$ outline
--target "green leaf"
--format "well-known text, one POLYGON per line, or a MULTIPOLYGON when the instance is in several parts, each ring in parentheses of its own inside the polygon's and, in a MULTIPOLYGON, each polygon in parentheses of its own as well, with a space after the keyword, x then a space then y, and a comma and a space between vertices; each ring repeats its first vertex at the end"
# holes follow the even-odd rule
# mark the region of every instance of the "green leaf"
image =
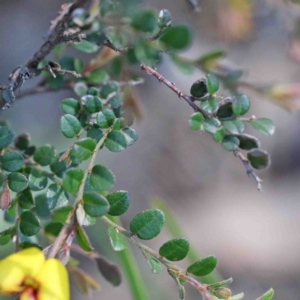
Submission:
POLYGON ((273 298, 274 294, 274 290, 272 288, 269 290, 263 295, 256 300, 271 300, 273 298))
POLYGON ((99 217, 104 215, 108 213, 109 209, 109 204, 105 197, 98 193, 91 191, 93 192, 88 192, 84 193, 83 198, 83 205, 85 212, 89 215, 93 217, 99 217))
POLYGON ((243 115, 247 113, 249 111, 250 107, 250 102, 247 96, 245 95, 239 95, 233 99, 232 107, 233 111, 233 113, 237 116, 243 115))
POLYGON ((121 130, 121 131, 123 134, 126 140, 127 146, 131 146, 132 145, 137 141, 138 137, 138 136, 135 130, 131 128, 124 128, 122 129, 121 130))
POLYGON ((60 232, 63 227, 63 224, 61 223, 51 222, 45 225, 45 229, 44 229, 46 234, 53 235, 55 237, 57 237, 58 236, 60 232))
POLYGON ((214 133, 213 137, 215 142, 221 142, 224 138, 226 134, 226 130, 223 128, 220 129, 214 133))
POLYGON ((219 81, 217 77, 213 74, 207 74, 206 77, 207 90, 210 95, 212 95, 218 91, 219 87, 219 81))
POLYGON ((88 111, 90 113, 95 113, 101 111, 103 109, 103 105, 99 97, 95 96, 88 95, 84 97, 83 96, 84 102, 85 100, 84 104, 86 111, 88 111))
POLYGON ((70 205, 66 206, 64 206, 57 209, 52 212, 51 218, 53 222, 65 224, 68 217, 68 216, 73 209, 74 208, 70 205))
POLYGON ((275 131, 275 127, 273 122, 272 121, 272 120, 265 118, 261 118, 251 121, 250 122, 250 123, 254 128, 267 135, 273 135, 275 131))
POLYGON ((31 168, 30 173, 28 178, 29 184, 29 188, 34 191, 38 191, 42 190, 47 187, 48 180, 47 178, 42 172, 35 168, 31 168))
POLYGON ((111 110, 107 109, 104 109, 104 110, 98 113, 96 117, 97 125, 101 128, 107 128, 113 125, 115 119, 115 115, 114 114, 111 110))
POLYGON ((139 30, 145 32, 153 32, 157 26, 157 18, 155 13, 151 10, 139 10, 134 14, 132 18, 131 25, 134 29, 139 30))
POLYGON ((42 166, 46 166, 51 164, 54 158, 55 154, 54 146, 53 148, 52 146, 47 144, 36 149, 36 150, 33 157, 36 162, 42 166))
POLYGON ((89 239, 86 233, 83 228, 79 226, 76 232, 76 237, 78 245, 84 250, 88 252, 92 251, 93 249, 93 248, 89 239))
POLYGON ((222 143, 223 147, 228 151, 232 151, 236 150, 239 146, 239 140, 236 136, 232 135, 226 135, 223 140, 222 143))
POLYGON ((113 216, 117 216, 121 215, 125 213, 129 207, 130 200, 129 199, 129 195, 127 191, 118 191, 108 194, 106 197, 110 205, 110 210, 109 208, 108 214, 113 216))
POLYGON ((86 40, 82 40, 81 43, 77 44, 73 44, 74 48, 75 48, 80 51, 87 53, 92 53, 97 52, 99 47, 97 45, 86 40))
POLYGON ((244 123, 240 120, 230 120, 228 121, 223 121, 222 124, 224 128, 228 131, 233 134, 239 134, 243 132, 244 130, 244 123))
POLYGON ((157 236, 160 232, 164 224, 165 220, 165 218, 163 212, 157 209, 150 209, 142 212, 138 214, 131 220, 130 224, 130 228, 131 232, 135 234, 141 239, 145 240, 149 240, 157 236))
POLYGON ((173 63, 177 68, 180 71, 185 74, 190 75, 195 69, 195 67, 190 60, 189 62, 188 60, 174 54, 172 55, 170 55, 170 57, 173 63))
POLYGON ((23 209, 31 209, 35 204, 31 190, 28 188, 25 189, 25 190, 21 192, 17 195, 17 199, 19 206, 23 209))
POLYGON ((143 249, 141 249, 143 254, 147 261, 151 269, 154 274, 158 274, 162 272, 162 266, 160 262, 154 257, 148 253, 143 249))
POLYGON ((185 289, 181 282, 177 277, 172 271, 169 271, 169 274, 174 280, 178 289, 179 294, 179 298, 180 300, 184 300, 185 298, 185 289))
POLYGON ((52 164, 50 166, 51 171, 58 177, 62 178, 64 173, 65 172, 67 168, 67 164, 65 160, 63 161, 59 161, 61 154, 60 154, 55 157, 54 158, 52 164))
POLYGON ((192 35, 191 31, 187 26, 183 25, 176 25, 166 29, 160 38, 160 42, 166 47, 170 49, 177 50, 183 50, 187 48, 191 44, 192 40, 192 35))
POLYGON ((1 168, 6 171, 11 172, 17 171, 20 170, 24 162, 24 161, 23 157, 19 154, 15 152, 6 152, 1 158, 1 168))
POLYGON ((200 57, 197 61, 198 64, 202 65, 206 65, 226 56, 226 54, 225 52, 221 50, 216 50, 218 51, 213 51, 205 54, 200 57))
POLYGON ((153 43, 152 43, 141 38, 137 38, 134 49, 134 52, 137 59, 138 60, 142 63, 149 65, 156 65, 158 62, 160 58, 158 48, 154 47, 153 43))
POLYGON ((108 190, 113 187, 115 181, 113 173, 103 165, 95 165, 92 170, 92 172, 90 175, 90 183, 95 190, 99 191, 103 191, 108 190))
POLYGON ((192 114, 189 119, 189 125, 192 130, 199 130, 203 128, 203 120, 204 120, 203 116, 200 112, 196 112, 192 114))
POLYGON ((77 58, 75 59, 74 60, 74 68, 76 72, 76 73, 81 74, 83 72, 84 68, 84 64, 82 60, 77 58))
POLYGON ((184 259, 188 253, 189 249, 189 242, 184 238, 176 238, 178 239, 173 239, 165 243, 160 247, 159 252, 160 255, 171 261, 178 261, 184 259))
POLYGON ((228 120, 232 120, 236 118, 233 112, 232 107, 232 102, 228 102, 223 105, 220 106, 217 112, 217 116, 219 120, 224 121, 228 120))
POLYGON ((80 109, 80 102, 79 104, 78 100, 71 98, 66 98, 61 101, 60 106, 64 114, 68 114, 76 116, 78 113, 80 109))
POLYGON ((47 204, 46 194, 44 193, 42 194, 40 194, 35 197, 35 202, 36 204, 35 211, 38 217, 43 218, 49 218, 50 216, 50 212, 49 208, 47 204))
POLYGON ((25 211, 21 214, 20 219, 19 227, 21 232, 21 233, 25 235, 26 236, 32 236, 38 233, 41 227, 40 222, 38 218, 35 214, 30 211, 25 211))
POLYGON ((215 268, 217 264, 217 260, 215 256, 209 256, 197 262, 196 262, 187 268, 187 272, 191 273, 197 276, 205 276, 211 273, 215 268))
POLYGON ((47 203, 48 207, 50 210, 64 206, 68 204, 68 195, 64 190, 64 189, 59 186, 55 183, 52 183, 48 188, 46 194, 47 203))
POLYGON ((70 152, 70 158, 73 160, 79 160, 79 162, 89 159, 94 150, 96 146, 96 143, 94 139, 90 138, 85 138, 75 143, 73 148, 70 152))
POLYGON ((210 119, 205 119, 203 123, 204 130, 209 133, 214 134, 219 130, 221 129, 221 123, 218 119, 214 118, 208 118, 210 119))
POLYGON ((76 210, 76 214, 77 220, 79 224, 79 225, 84 226, 91 226, 95 224, 96 220, 96 219, 92 217, 85 212, 83 208, 83 205, 79 204, 76 210))
POLYGON ((232 278, 228 278, 230 279, 223 280, 219 282, 213 283, 208 285, 209 288, 215 289, 219 288, 224 287, 232 283, 233 281, 233 279, 232 278))
POLYGON ((7 127, 2 127, 1 125, 0 130, 0 148, 8 146, 13 142, 15 134, 7 127))
POLYGON ((97 143, 99 142, 104 135, 102 131, 101 129, 100 131, 100 129, 96 127, 94 127, 90 128, 87 132, 87 137, 94 139, 97 143))
POLYGON ((68 192, 73 194, 75 193, 79 190, 80 184, 84 176, 84 172, 82 169, 76 168, 72 168, 67 170, 63 178, 63 188, 68 192))
POLYGON ((74 91, 76 94, 77 95, 80 97, 84 96, 85 95, 86 95, 88 89, 87 85, 83 82, 77 82, 74 87, 74 91))
POLYGON ((193 84, 190 89, 190 91, 191 95, 197 98, 200 98, 206 95, 207 93, 207 88, 206 81, 204 79, 200 79, 193 83, 193 84))
POLYGON ((5 230, 1 232, 0 233, 0 246, 3 246, 7 244, 11 241, 12 237, 12 236, 16 231, 16 227, 14 226, 12 226, 10 227, 5 230))
POLYGON ((24 149, 28 148, 30 142, 30 138, 29 134, 23 133, 25 134, 21 134, 15 138, 14 143, 15 147, 19 149, 20 150, 26 150, 24 149))
POLYGON ((112 152, 119 152, 125 150, 127 147, 127 143, 125 137, 121 131, 112 130, 107 136, 105 143, 106 148, 112 152))
POLYGON ((247 157, 251 164, 253 168, 260 170, 263 169, 267 168, 270 164, 270 158, 267 152, 261 149, 252 149, 247 153, 247 157))
POLYGON ((239 140, 239 148, 245 150, 250 150, 254 148, 259 148, 260 146, 260 142, 256 137, 246 134, 242 134, 240 135, 236 135, 236 136, 239 140))
POLYGON ((75 117, 69 114, 67 114, 62 117, 60 122, 61 128, 61 130, 64 136, 68 138, 72 138, 76 136, 80 132, 81 128, 81 125, 78 119, 75 117))
POLYGON ((108 74, 104 69, 100 68, 96 69, 95 69, 90 72, 87 78, 86 78, 89 83, 94 84, 98 84, 108 80, 109 79, 109 75, 108 74))
POLYGON ((200 105, 202 109, 211 114, 215 113, 218 109, 218 104, 216 100, 212 98, 209 99, 204 101, 202 101, 200 105))
POLYGON ((111 226, 109 226, 108 229, 108 233, 112 247, 115 251, 121 251, 127 248, 127 243, 126 238, 113 227, 111 226))
POLYGON ((11 190, 15 192, 20 192, 26 189, 28 185, 28 181, 26 177, 22 174, 17 172, 13 172, 8 175, 8 185, 10 189, 11 190))
POLYGON ((112 107, 113 108, 119 107, 121 104, 122 100, 120 94, 120 87, 118 83, 116 82, 109 82, 105 84, 104 84, 101 89, 100 92, 100 96, 102 99, 106 99, 110 98, 109 103, 112 107))

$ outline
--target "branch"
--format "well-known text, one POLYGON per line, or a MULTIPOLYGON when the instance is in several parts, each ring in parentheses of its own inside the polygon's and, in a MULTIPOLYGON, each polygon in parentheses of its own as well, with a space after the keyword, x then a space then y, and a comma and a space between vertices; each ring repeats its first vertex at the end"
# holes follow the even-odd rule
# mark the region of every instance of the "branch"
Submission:
POLYGON ((170 89, 178 95, 178 97, 183 99, 192 107, 195 112, 201 112, 204 117, 205 118, 209 118, 214 116, 212 115, 211 115, 194 103, 196 97, 190 96, 182 92, 176 87, 174 83, 169 81, 154 69, 150 67, 143 64, 141 64, 141 69, 147 72, 147 74, 152 75, 157 78, 160 82, 164 84, 170 89))
POLYGON ((260 191, 262 191, 262 182, 263 182, 260 178, 255 172, 252 167, 248 159, 246 159, 240 151, 236 150, 235 149, 234 154, 235 156, 239 158, 242 162, 244 166, 246 169, 248 175, 254 179, 257 184, 257 189, 260 191))
POLYGON ((168 271, 174 274, 177 278, 186 280, 190 284, 202 294, 204 300, 213 300, 209 292, 206 284, 203 284, 194 279, 191 275, 188 274, 186 270, 179 267, 170 263, 166 258, 162 257, 159 253, 145 245, 136 238, 136 236, 122 227, 115 223, 105 216, 100 218, 107 224, 111 226, 119 233, 123 235, 127 238, 134 244, 142 251, 146 252, 150 255, 156 259, 166 267, 168 271))

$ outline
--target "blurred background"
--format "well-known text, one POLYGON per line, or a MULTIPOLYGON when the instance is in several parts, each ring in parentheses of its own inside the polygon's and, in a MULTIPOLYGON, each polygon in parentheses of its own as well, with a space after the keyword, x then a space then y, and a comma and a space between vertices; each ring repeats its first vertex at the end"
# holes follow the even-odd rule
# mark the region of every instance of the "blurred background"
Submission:
MULTIPOLYGON (((245 292, 245 299, 255 299, 272 286, 275 290, 275 299, 293 300, 300 299, 300 217, 300 140, 299 135, 300 117, 297 111, 291 112, 277 105, 274 101, 245 89, 252 102, 250 114, 271 118, 277 127, 273 138, 258 134, 264 148, 272 155, 272 166, 259 174, 263 181, 263 192, 259 193, 254 182, 248 177, 240 161, 230 153, 215 145, 210 135, 191 131, 188 125, 188 119, 192 111, 186 103, 152 77, 139 73, 146 78, 145 84, 136 88, 144 118, 133 126, 139 135, 138 143, 123 152, 116 154, 102 151, 98 161, 110 167, 116 177, 116 188, 129 191, 131 198, 131 207, 122 219, 125 228, 136 213, 149 207, 150 200, 157 195, 167 203, 194 249, 199 253, 199 257, 214 254, 218 259, 218 270, 223 278, 233 277, 234 281, 231 286, 234 293, 245 292)), ((248 82, 270 84, 298 84, 300 76, 300 47, 297 38, 297 19, 300 7, 283 0, 203 0, 199 1, 201 12, 196 14, 185 0, 150 0, 145 3, 158 10, 165 8, 171 11, 174 23, 190 23, 195 36, 195 43, 185 55, 196 58, 211 50, 224 49, 228 54, 228 61, 246 71, 243 78, 248 82)), ((41 44, 49 26, 49 21, 55 17, 63 1, 17 0, 0 0, 0 82, 5 84, 10 73, 15 67, 26 62, 41 44)), ((59 92, 27 97, 17 101, 10 110, 1 112, 1 118, 8 120, 15 133, 30 132, 33 143, 39 145, 51 142, 60 152, 70 145, 60 132, 59 121, 61 114, 59 104, 62 98, 75 96, 70 92, 59 92)), ((152 274, 140 252, 133 249, 151 299, 178 299, 176 287, 171 278, 165 273, 158 275, 152 274)), ((121 286, 114 288, 102 278, 90 261, 77 257, 82 260, 83 269, 88 270, 100 284, 101 290, 93 293, 92 299, 132 299, 125 279, 121 286)), ((190 75, 183 75, 165 59, 158 69, 164 76, 175 83, 183 91, 188 92, 192 83, 203 75, 197 71, 190 75)), ((100 222, 88 230, 95 248, 118 264, 118 256, 110 249, 104 225, 100 222)), ((171 236, 165 228, 161 235, 147 244, 156 249, 171 236)), ((199 295, 187 286, 187 300, 200 299, 199 295)), ((85 299, 74 286, 71 299, 85 299)), ((293 107, 300 107, 297 91, 293 93, 293 107)), ((2 255, 10 250, 9 245, 0 249, 2 255)), ((31 80, 23 89, 33 86, 37 81, 31 80)), ((189 261, 184 261, 179 265, 188 266, 189 261)), ((70 54, 79 55, 73 49, 70 54)))

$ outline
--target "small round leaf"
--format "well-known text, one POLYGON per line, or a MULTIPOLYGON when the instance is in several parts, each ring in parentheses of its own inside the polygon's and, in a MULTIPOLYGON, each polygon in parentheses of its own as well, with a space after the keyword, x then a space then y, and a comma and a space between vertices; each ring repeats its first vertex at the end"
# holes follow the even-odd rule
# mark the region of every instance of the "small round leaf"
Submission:
POLYGON ((217 264, 217 260, 215 256, 209 256, 195 263, 188 267, 187 271, 197 276, 205 276, 211 273, 215 268, 217 264))
POLYGON ((203 115, 199 112, 195 112, 197 113, 194 113, 190 116, 189 121, 189 125, 192 130, 200 130, 202 128, 203 120, 204 120, 203 115))
POLYGON ((100 194, 96 192, 86 192, 83 196, 83 205, 85 212, 89 215, 93 217, 99 217, 105 215, 109 210, 109 204, 105 197, 100 194))
POLYGON ((80 186, 80 184, 84 176, 84 171, 81 169, 77 168, 74 168, 67 170, 63 178, 63 187, 67 192, 72 193, 76 193, 78 190, 80 186))
POLYGON ((95 165, 92 170, 92 172, 90 175, 90 183, 93 188, 98 191, 103 191, 108 190, 113 187, 115 181, 113 173, 107 168, 105 166, 101 165, 95 165))
POLYGON ((53 160, 55 155, 55 151, 53 147, 50 145, 45 145, 36 149, 36 150, 33 157, 36 162, 42 166, 46 166, 51 164, 53 160))
POLYGON ((232 135, 226 135, 223 140, 222 143, 223 147, 228 151, 232 151, 236 150, 239 146, 239 140, 236 136, 232 135))
POLYGON ((199 79, 201 80, 196 81, 191 87, 190 91, 191 95, 197 98, 200 98, 206 95, 207 94, 207 90, 206 81, 203 79, 199 79))
POLYGON ((62 117, 60 122, 61 128, 61 130, 64 136, 68 138, 72 138, 76 136, 80 131, 81 129, 81 125, 79 121, 75 116, 68 114, 67 114, 62 117))
POLYGON ((233 113, 237 116, 243 115, 247 113, 249 111, 250 107, 250 102, 247 96, 245 95, 238 95, 238 96, 234 98, 232 106, 233 113))
POLYGON ((263 150, 259 149, 252 149, 247 153, 247 157, 251 164, 253 168, 260 170, 263 169, 267 168, 270 164, 270 158, 267 152, 263 150))
POLYGON ((121 131, 112 130, 108 135, 105 141, 105 144, 106 148, 112 152, 119 152, 125 150, 127 147, 127 143, 125 137, 121 131))
POLYGON ((26 177, 22 174, 17 172, 13 172, 8 175, 8 185, 11 190, 15 192, 20 192, 26 189, 28 185, 28 181, 26 177))
POLYGON ((100 128, 107 128, 113 125, 115 119, 115 115, 114 114, 111 110, 107 109, 104 109, 104 110, 98 113, 96 118, 97 124, 100 128))
POLYGON ((15 152, 6 152, 1 158, 1 168, 9 172, 12 172, 20 170, 22 166, 24 161, 23 157, 19 154, 15 152))
POLYGON ((21 214, 20 218, 20 222, 19 224, 21 233, 25 235, 26 236, 32 236, 38 233, 41 227, 40 222, 38 218, 35 214, 30 211, 25 211, 21 214))
POLYGON ((110 205, 110 210, 109 208, 108 214, 113 216, 117 216, 121 215, 125 213, 129 207, 130 199, 129 201, 129 196, 128 192, 124 191, 119 191, 108 194, 106 197, 110 205))
POLYGON ((66 98, 61 101, 60 106, 64 114, 68 114, 76 116, 78 113, 80 109, 80 105, 78 101, 78 100, 71 98, 66 98))
POLYGON ((250 121, 250 123, 254 128, 267 135, 273 135, 275 131, 275 127, 273 121, 267 118, 260 118, 252 121, 250 121))
POLYGON ((125 128, 121 129, 121 131, 123 134, 126 140, 127 146, 129 146, 133 145, 138 138, 137 134, 135 130, 131 128, 125 128))
POLYGON ((177 238, 179 239, 173 239, 167 242, 160 247, 159 252, 160 255, 171 261, 178 261, 184 259, 188 253, 189 249, 189 243, 186 239, 182 238, 177 238))

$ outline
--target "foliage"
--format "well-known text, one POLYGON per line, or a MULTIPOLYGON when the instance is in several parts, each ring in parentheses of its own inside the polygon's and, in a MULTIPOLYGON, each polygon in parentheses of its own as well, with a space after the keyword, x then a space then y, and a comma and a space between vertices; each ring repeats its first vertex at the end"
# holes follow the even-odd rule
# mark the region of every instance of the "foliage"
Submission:
MULTIPOLYGON (((200 292, 204 299, 241 299, 244 295, 231 296, 231 290, 225 286, 231 283, 232 279, 206 284, 202 283, 193 277, 211 274, 217 266, 217 258, 212 255, 194 262, 184 270, 170 262, 183 260, 190 251, 189 243, 185 238, 177 236, 163 244, 157 252, 144 245, 141 240, 151 240, 159 234, 165 223, 165 214, 159 209, 148 209, 136 215, 130 222, 130 230, 123 229, 116 217, 125 214, 130 204, 129 192, 122 190, 113 190, 115 179, 113 172, 104 165, 96 164, 95 160, 99 151, 106 149, 112 152, 120 152, 135 144, 138 135, 132 127, 132 118, 140 116, 132 96, 134 87, 142 81, 129 71, 128 66, 140 66, 145 73, 155 77, 194 109, 188 121, 191 129, 208 133, 216 143, 240 159, 247 172, 256 181, 257 187, 261 191, 261 180, 252 169, 262 170, 270 165, 269 154, 260 148, 260 141, 255 137, 243 132, 247 123, 260 132, 271 136, 274 132, 274 124, 270 119, 244 116, 250 111, 250 99, 239 91, 238 81, 241 74, 236 70, 230 70, 225 74, 218 69, 217 62, 225 53, 217 51, 205 54, 194 60, 185 59, 180 53, 192 44, 192 32, 188 26, 181 24, 172 24, 171 13, 165 9, 158 12, 143 8, 138 0, 115 1, 107 0, 95 4, 88 9, 84 6, 88 1, 78 0, 73 4, 65 5, 57 18, 52 23, 48 39, 49 49, 41 47, 24 67, 18 67, 11 75, 9 84, 0 86, 6 110, 16 98, 15 91, 34 75, 43 77, 38 90, 29 90, 27 94, 63 89, 73 90, 76 96, 62 100, 60 105, 62 112, 60 127, 63 136, 71 140, 69 148, 60 154, 52 145, 47 144, 37 148, 32 144, 28 134, 15 135, 13 131, 4 124, 0 127, 1 167, 1 182, 2 190, 0 206, 5 213, 3 218, 12 225, 0 233, 0 245, 15 242, 17 251, 31 247, 40 247, 40 240, 45 236, 50 244, 43 250, 49 259, 56 257, 66 265, 82 293, 88 294, 98 286, 96 282, 78 267, 78 263, 69 255, 72 249, 94 260, 103 276, 114 285, 122 283, 119 268, 95 251, 85 230, 89 226, 93 226, 98 218, 108 225, 107 231, 113 250, 126 253, 127 239, 140 249, 153 272, 160 273, 165 266, 177 286, 180 299, 185 297, 184 285, 188 283, 200 292), (170 81, 161 75, 155 68, 165 56, 169 56, 174 64, 185 72, 198 67, 207 75, 191 84, 190 94, 183 93, 170 81), (63 42, 86 54, 97 53, 100 46, 101 51, 86 64, 82 60, 64 54, 65 48, 63 42), (224 97, 217 94, 221 83, 229 92, 230 96, 224 97), (46 55, 53 49, 55 61, 46 61, 46 55), (130 106, 134 115, 129 117, 123 111, 130 106), (88 160, 88 166, 84 169, 81 164, 88 160), (80 248, 73 245, 75 237, 80 248)), ((140 280, 133 266, 132 255, 123 254, 125 269, 129 270, 133 296, 137 299, 148 299, 142 287, 134 284, 140 280)), ((271 299, 274 292, 270 291, 258 299, 271 299)), ((190 1, 193 7, 197 10, 196 2, 190 1)))

